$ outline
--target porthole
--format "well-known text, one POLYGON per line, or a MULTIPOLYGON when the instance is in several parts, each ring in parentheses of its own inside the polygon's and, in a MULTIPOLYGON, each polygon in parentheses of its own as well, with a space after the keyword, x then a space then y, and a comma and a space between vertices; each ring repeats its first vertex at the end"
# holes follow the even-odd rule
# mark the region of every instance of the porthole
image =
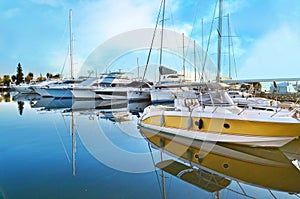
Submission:
POLYGON ((224 125, 224 129, 225 127, 226 129, 230 128, 230 125, 228 123, 224 123, 223 127, 224 125))
POLYGON ((227 169, 229 166, 226 162, 224 165, 223 163, 223 168, 227 169))

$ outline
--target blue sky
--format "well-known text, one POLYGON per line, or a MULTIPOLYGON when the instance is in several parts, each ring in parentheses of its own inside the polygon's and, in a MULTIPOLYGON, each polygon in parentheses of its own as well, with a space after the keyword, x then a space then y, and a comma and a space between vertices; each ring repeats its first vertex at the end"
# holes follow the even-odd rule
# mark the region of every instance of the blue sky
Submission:
MULTIPOLYGON (((23 67, 24 73, 33 72, 35 76, 49 72, 56 74, 61 72, 68 54, 69 36, 69 8, 73 9, 73 21, 75 66, 78 70, 91 52, 105 41, 118 34, 135 29, 154 27, 158 11, 160 0, 151 1, 145 0, 124 0, 120 1, 104 0, 83 0, 79 1, 71 0, 13 0, 0 2, 0 22, 1 26, 0 37, 0 76, 7 74, 15 74, 17 65, 20 61, 23 67)), ((300 4, 299 0, 224 0, 224 15, 230 13, 231 34, 233 38, 236 63, 237 78, 246 78, 300 77, 300 4)), ((215 4, 215 0, 167 0, 166 19, 166 26, 171 29, 182 32, 197 40, 201 44, 201 19, 204 19, 205 44, 207 40, 215 4)), ((225 76, 229 72, 225 62, 222 71, 225 76)), ((215 59, 216 51, 210 47, 210 56, 215 59)), ((212 35, 212 44, 216 43, 216 37, 212 35)), ((228 21, 224 16, 224 27, 228 21)), ((236 77, 234 69, 231 74, 236 77)), ((215 25, 212 32, 216 33, 215 25)), ((223 28, 224 32, 228 30, 223 28)))

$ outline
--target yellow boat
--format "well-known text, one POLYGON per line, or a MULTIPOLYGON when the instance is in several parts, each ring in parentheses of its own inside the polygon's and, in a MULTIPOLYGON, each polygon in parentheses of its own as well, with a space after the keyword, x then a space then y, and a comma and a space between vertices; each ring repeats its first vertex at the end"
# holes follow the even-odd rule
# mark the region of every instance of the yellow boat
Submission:
MULTIPOLYGON (((232 144, 213 144, 209 142, 204 142, 176 136, 155 131, 144 128, 140 128, 141 133, 151 145, 175 157, 191 168, 200 168, 216 175, 224 177, 225 178, 219 178, 219 190, 228 186, 227 179, 235 180, 259 187, 265 188, 269 190, 276 190, 290 193, 300 193, 299 180, 300 182, 299 160, 300 148, 300 144, 299 140, 293 141, 282 148, 272 148, 254 147, 232 144), (298 166, 293 164, 297 161, 298 166), (289 152, 289 156, 285 154, 289 152), (293 157, 290 155, 295 154, 293 157)), ((166 161, 164 164, 157 165, 164 170, 169 170, 166 161)), ((217 190, 216 185, 211 190, 217 190)), ((168 166, 172 166, 172 162, 170 162, 168 166)), ((176 169, 173 168, 173 174, 176 169)))
POLYGON ((209 192, 216 192, 221 190, 227 187, 231 182, 230 180, 224 177, 218 175, 214 173, 207 171, 203 169, 195 169, 188 166, 184 164, 174 160, 166 160, 160 162, 156 164, 156 168, 157 167, 166 172, 172 175, 181 179, 182 180, 209 192))
POLYGON ((253 146, 266 147, 280 147, 297 138, 300 136, 300 126, 299 113, 295 111, 291 112, 285 109, 279 109, 276 111, 256 110, 244 109, 235 106, 226 91, 222 92, 210 93, 209 99, 213 102, 208 102, 204 105, 199 104, 198 99, 177 99, 178 103, 173 107, 151 105, 144 109, 144 111, 139 121, 139 126, 171 134, 205 141, 216 142, 235 143, 253 146))

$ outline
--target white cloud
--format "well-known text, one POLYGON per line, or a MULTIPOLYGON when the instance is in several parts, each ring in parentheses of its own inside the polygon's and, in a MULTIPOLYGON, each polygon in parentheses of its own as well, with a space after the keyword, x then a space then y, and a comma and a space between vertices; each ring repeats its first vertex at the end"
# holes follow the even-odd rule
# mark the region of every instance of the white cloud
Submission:
POLYGON ((300 66, 299 68, 300 58, 299 54, 300 50, 300 37, 299 39, 300 29, 296 29, 296 24, 287 24, 278 27, 278 29, 268 33, 260 39, 254 44, 252 49, 249 49, 247 58, 241 68, 239 72, 239 78, 265 78, 288 77, 298 77, 300 73, 300 66))
POLYGON ((62 6, 63 4, 63 0, 30 0, 31 2, 37 4, 41 5, 45 5, 49 6, 54 7, 62 6))
POLYGON ((233 0, 229 1, 224 1, 223 4, 223 12, 224 14, 231 13, 231 14, 234 13, 238 12, 249 5, 249 1, 243 0, 233 0))
POLYGON ((1 14, 3 18, 8 19, 13 17, 17 15, 18 13, 19 15, 20 9, 18 8, 14 8, 7 10, 2 13, 1 14))
POLYGON ((108 0, 102 0, 104 1, 86 2, 80 2, 73 10, 73 27, 75 38, 75 52, 79 57, 75 58, 80 66, 84 60, 93 50, 105 41, 118 34, 131 30, 148 27, 154 27, 155 20, 159 9, 159 2, 150 2, 146 0, 125 0, 114 3, 108 0))

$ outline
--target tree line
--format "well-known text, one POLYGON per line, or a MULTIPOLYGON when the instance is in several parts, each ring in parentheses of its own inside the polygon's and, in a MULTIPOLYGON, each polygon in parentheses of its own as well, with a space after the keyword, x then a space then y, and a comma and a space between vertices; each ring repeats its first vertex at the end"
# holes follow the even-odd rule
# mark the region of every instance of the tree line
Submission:
POLYGON ((51 73, 47 73, 45 78, 41 73, 35 80, 32 72, 29 72, 25 78, 24 75, 23 70, 21 64, 22 63, 18 63, 17 70, 16 74, 11 75, 13 76, 8 75, 4 75, 2 79, 2 77, 0 77, 0 85, 9 86, 10 86, 11 83, 18 85, 22 83, 27 83, 27 84, 33 81, 40 82, 40 81, 44 81, 48 78, 60 78, 60 74, 52 75, 51 73))

